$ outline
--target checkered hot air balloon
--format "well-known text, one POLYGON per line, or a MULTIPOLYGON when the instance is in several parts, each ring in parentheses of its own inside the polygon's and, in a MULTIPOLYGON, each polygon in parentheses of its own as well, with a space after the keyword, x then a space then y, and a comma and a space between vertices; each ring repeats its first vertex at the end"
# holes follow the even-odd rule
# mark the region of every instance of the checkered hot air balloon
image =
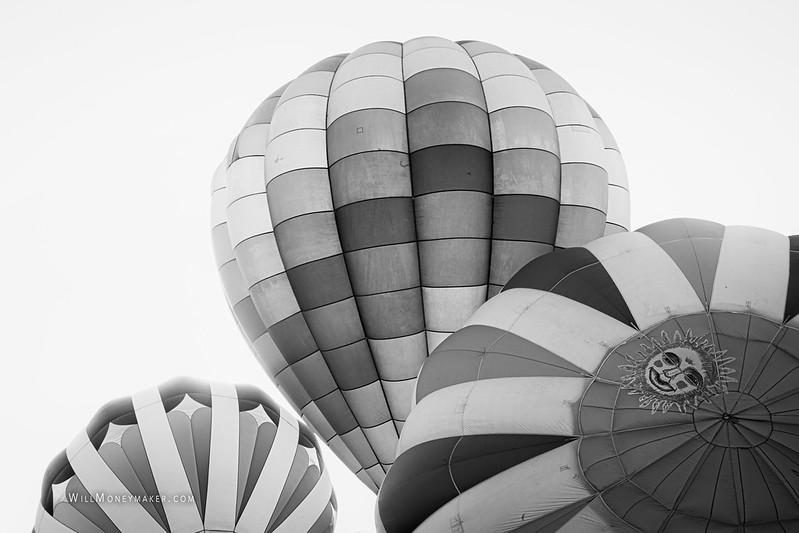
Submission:
POLYGON ((262 533, 332 532, 335 523, 336 503, 328 473, 321 460, 315 438, 308 428, 254 387, 195 382, 183 378, 106 404, 90 423, 48 467, 33 533, 262 533))
POLYGON ((755 227, 727 226, 690 218, 655 223, 635 232, 608 236, 581 247, 557 251, 530 262, 430 356, 419 377, 415 404, 401 437, 397 460, 382 485, 376 506, 379 532, 649 532, 799 532, 799 244, 799 239, 755 227))
POLYGON ((604 122, 564 79, 543 65, 486 43, 425 37, 403 43, 379 42, 319 62, 267 98, 246 123, 214 177, 212 219, 214 247, 228 302, 245 336, 267 372, 337 455, 369 486, 376 490, 394 459, 398 438, 407 416, 418 371, 430 351, 459 326, 527 261, 557 247, 581 245, 605 234, 628 230, 629 200, 625 171, 618 148, 604 122))

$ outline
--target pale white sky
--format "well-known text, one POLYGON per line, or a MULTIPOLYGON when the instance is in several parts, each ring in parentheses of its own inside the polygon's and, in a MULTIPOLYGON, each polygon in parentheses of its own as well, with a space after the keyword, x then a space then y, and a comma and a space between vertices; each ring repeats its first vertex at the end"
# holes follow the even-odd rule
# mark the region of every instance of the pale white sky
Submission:
MULTIPOLYGON (((620 144, 631 180, 633 227, 676 216, 702 217, 723 223, 758 225, 788 234, 799 233, 796 202, 799 183, 793 161, 799 142, 799 31, 799 3, 792 1, 470 1, 316 2, 88 1, 2 1, 0 7, 0 151, 3 172, 0 205, 3 251, 0 275, 0 351, 5 362, 0 410, 0 504, 5 532, 31 529, 44 468, 105 402, 181 375, 257 385, 275 393, 240 337, 226 307, 212 257, 208 224, 211 174, 244 121, 264 97, 318 60, 378 40, 405 40, 422 35, 483 40, 540 61, 565 77, 602 115, 620 144)), ((339 532, 373 531, 373 496, 327 454, 340 504, 339 532)))

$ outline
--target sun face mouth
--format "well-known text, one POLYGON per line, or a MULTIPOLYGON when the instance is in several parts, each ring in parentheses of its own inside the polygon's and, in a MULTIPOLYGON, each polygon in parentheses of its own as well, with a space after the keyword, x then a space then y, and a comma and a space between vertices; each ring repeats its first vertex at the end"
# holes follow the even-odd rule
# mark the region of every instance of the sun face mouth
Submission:
POLYGON ((654 368, 650 368, 648 374, 649 382, 656 388, 662 392, 667 393, 672 392, 670 393, 676 392, 676 389, 671 385, 669 381, 663 379, 658 371, 654 368))

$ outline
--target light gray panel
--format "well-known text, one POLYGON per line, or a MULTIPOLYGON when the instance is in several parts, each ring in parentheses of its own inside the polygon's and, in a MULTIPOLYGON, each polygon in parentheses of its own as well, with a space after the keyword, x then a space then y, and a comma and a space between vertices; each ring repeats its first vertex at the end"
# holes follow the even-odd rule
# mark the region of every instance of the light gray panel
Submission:
POLYGON ((340 435, 341 439, 352 452, 362 466, 370 466, 378 463, 377 457, 368 442, 361 428, 356 428, 351 431, 340 435))
POLYGON ((335 92, 340 85, 354 79, 367 76, 381 76, 392 77, 402 82, 402 63, 399 54, 402 52, 398 50, 397 54, 392 54, 377 52, 363 54, 352 58, 348 57, 337 70, 331 86, 331 92, 335 92))
POLYGON ((486 51, 478 56, 472 55, 482 81, 483 80, 502 75, 514 75, 524 77, 530 79, 534 79, 529 69, 515 56, 503 51, 486 51))
POLYGON ((239 269, 237 262, 233 261, 225 264, 219 268, 219 272, 224 290, 226 296, 230 305, 234 306, 248 296, 247 287, 242 277, 241 271, 239 269))
POLYGON ((365 468, 366 473, 373 482, 379 486, 381 485, 385 477, 385 472, 384 467, 378 465, 369 468, 365 468))
POLYGON ((540 85, 531 79, 519 76, 498 76, 484 81, 483 83, 488 111, 490 112, 509 107, 530 107, 549 112, 550 106, 540 85))
POLYGON ((266 196, 263 194, 259 194, 242 198, 230 205, 227 212, 228 230, 231 241, 234 248, 243 241, 254 236, 270 232, 273 230, 272 224, 266 206, 266 196))
POLYGON ((434 36, 422 36, 406 41, 403 45, 403 54, 407 55, 423 49, 432 47, 447 48, 463 53, 463 51, 459 45, 445 38, 434 36))
POLYGON ((350 81, 339 87, 331 93, 328 108, 327 124, 330 124, 343 115, 355 111, 367 109, 390 109, 401 113, 405 113, 405 101, 402 81, 392 78, 380 76, 369 76, 350 81))
POLYGON ((269 327, 299 311, 299 307, 297 303, 285 272, 266 279, 253 286, 250 290, 254 305, 265 324, 269 327))
POLYGON ((537 148, 559 155, 559 141, 554 120, 547 112, 527 107, 512 107, 496 111, 490 114, 490 121, 492 145, 494 152, 515 148, 537 148))
POLYGON ((305 74, 297 78, 287 86, 282 95, 278 104, 278 108, 287 101, 298 96, 305 95, 327 95, 333 77, 333 73, 328 71, 319 71, 305 74))
MULTIPOLYGON (((482 286, 435 288, 423 287, 425 307, 425 318, 428 330, 436 332, 453 332, 459 329, 468 318, 485 302, 487 293, 487 285, 482 286)), ((436 348, 428 339, 428 349, 436 348)))
POLYGON ((324 130, 310 129, 303 129, 289 132, 269 141, 265 158, 265 177, 267 185, 275 177, 290 171, 306 168, 327 168, 327 158, 326 135, 324 130))
POLYGON ((473 62, 463 49, 444 48, 438 47, 423 48, 418 50, 410 51, 406 48, 403 60, 404 74, 406 80, 417 73, 431 69, 438 68, 451 68, 461 70, 479 79, 473 62))
POLYGON ((561 194, 561 167, 560 162, 556 155, 546 151, 534 149, 513 149, 494 154, 494 195, 520 194, 544 196, 559 201, 561 194))
MULTIPOLYGON (((269 133, 269 139, 273 139, 293 130, 313 128, 318 129, 324 129, 326 125, 326 112, 328 101, 327 96, 311 95, 302 95, 284 102, 280 106, 280 119, 270 126, 269 133)), ((265 144, 262 153, 266 153, 265 144)))
POLYGON ((363 431, 371 444, 380 463, 383 464, 391 464, 394 462, 398 441, 398 436, 393 421, 389 420, 384 423, 373 427, 365 427, 363 431))
POLYGON ((321 350, 331 350, 362 339, 364 335, 354 298, 349 298, 345 300, 303 313, 318 345, 321 350))
POLYGON ((421 279, 423 287, 452 287, 480 285, 488 282, 490 239, 452 239, 447 239, 419 242, 419 249, 421 268, 421 279))
POLYGON ((351 113, 338 119, 328 127, 327 138, 328 144, 327 148, 329 161, 331 165, 343 158, 353 154, 370 151, 385 150, 399 152, 408 152, 408 145, 404 113, 382 109, 371 109, 351 113))
POLYGON ((409 414, 412 406, 413 397, 413 393, 415 386, 416 378, 403 381, 383 381, 382 383, 388 404, 395 419, 400 420, 405 420, 409 414))
POLYGON ((391 418, 382 388, 379 380, 360 388, 349 390, 343 390, 342 393, 348 404, 351 408, 356 419, 361 426, 365 428, 375 426, 389 421, 391 418))
POLYGON ((213 227, 211 232, 212 236, 212 245, 214 253, 216 266, 219 267, 235 259, 235 256, 230 241, 226 223, 213 227))
POLYGON ((276 227, 275 234, 284 264, 287 270, 296 266, 341 253, 334 215, 332 212, 314 213, 293 218, 285 221, 276 227))
POLYGON ((560 146, 560 151, 561 161, 565 163, 580 162, 594 164, 603 168, 605 158, 604 151, 604 147, 597 131, 584 126, 562 126, 557 128, 560 146))
POLYGON ((389 41, 379 41, 362 46, 351 53, 343 60, 339 69, 343 68, 348 63, 355 59, 367 54, 385 54, 394 55, 398 57, 402 56, 402 44, 397 42, 389 41))
POLYGON ((558 125, 569 125, 573 124, 584 125, 590 127, 596 127, 594 120, 587 105, 579 96, 568 93, 557 93, 549 96, 548 98, 555 120, 558 125))
POLYGON ((416 377, 428 353, 424 332, 404 337, 384 340, 372 339, 368 340, 378 371, 383 380, 404 380, 416 377))
POLYGON ((411 179, 409 159, 407 153, 381 151, 357 154, 341 159, 330 167, 330 184, 334 206, 338 208, 359 201, 376 198, 395 197, 412 197, 411 179))
POLYGON ((243 158, 253 156, 263 156, 265 152, 267 137, 270 129, 269 124, 254 124, 243 129, 239 135, 236 142, 236 152, 237 158, 243 158))
POLYGON ((562 248, 580 246, 603 236, 606 217, 604 213, 593 208, 576 206, 562 205, 560 209, 557 236, 555 244, 556 248, 562 248))
POLYGON ((269 205, 268 213, 274 226, 288 219, 307 213, 323 211, 329 211, 333 210, 328 173, 326 169, 303 169, 284 174, 271 181, 267 188, 267 198, 269 205))
POLYGON ((590 164, 571 163, 562 165, 561 170, 561 203, 571 205, 582 205, 594 208, 607 213, 608 193, 607 173, 604 169, 590 164))
POLYGON ((558 92, 565 92, 575 94, 577 94, 576 90, 563 78, 553 71, 546 68, 533 70, 532 73, 539 82, 546 93, 550 94, 558 92))
POLYGON ((415 198, 415 207, 417 222, 417 237, 419 241, 435 239, 468 237, 479 238, 491 238, 491 228, 492 196, 484 193, 468 191, 449 191, 430 194, 415 198))
POLYGON ((479 41, 461 41, 457 43, 468 52, 473 58, 481 54, 494 52, 507 53, 504 49, 492 44, 479 41))
POLYGON ((270 232, 250 238, 240 243, 236 248, 235 252, 239 268, 246 284, 250 286, 262 280, 285 271, 278 249, 274 233, 270 232))
POLYGON ((366 249, 345 253, 345 258, 354 294, 358 296, 408 288, 419 286, 419 262, 416 242, 366 249))
POLYGON ((286 368, 288 364, 275 344, 269 333, 265 333, 254 340, 252 344, 259 362, 266 372, 268 376, 274 376, 286 368))
POLYGON ((408 114, 408 131, 410 152, 416 151, 428 147, 449 144, 464 144, 477 146, 491 151, 490 138, 490 131, 485 111, 470 104, 450 102, 443 102, 425 106, 408 114))

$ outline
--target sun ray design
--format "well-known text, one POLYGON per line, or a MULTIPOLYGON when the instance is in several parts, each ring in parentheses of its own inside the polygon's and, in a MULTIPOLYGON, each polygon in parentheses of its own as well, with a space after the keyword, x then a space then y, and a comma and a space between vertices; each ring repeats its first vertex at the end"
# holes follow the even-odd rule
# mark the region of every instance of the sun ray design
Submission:
POLYGON ((735 358, 726 355, 726 350, 716 350, 705 334, 694 336, 689 328, 684 335, 678 329, 671 338, 666 331, 661 331, 660 338, 648 337, 649 344, 640 344, 641 349, 633 354, 622 353, 628 364, 618 365, 621 370, 628 373, 622 377, 622 389, 628 390, 628 395, 640 395, 639 402, 641 407, 650 408, 652 414, 660 411, 665 413, 673 408, 684 413, 694 409, 703 401, 717 394, 727 391, 727 383, 738 381, 730 375, 736 371, 728 366, 735 358))

